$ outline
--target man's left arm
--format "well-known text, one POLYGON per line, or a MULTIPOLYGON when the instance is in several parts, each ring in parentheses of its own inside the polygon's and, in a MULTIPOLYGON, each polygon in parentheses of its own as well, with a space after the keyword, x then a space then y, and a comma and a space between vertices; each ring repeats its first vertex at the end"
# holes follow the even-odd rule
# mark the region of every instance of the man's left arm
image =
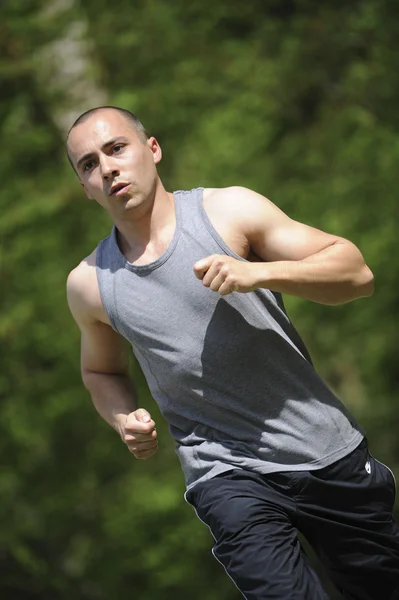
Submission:
POLYGON ((227 188, 219 191, 214 201, 220 203, 219 209, 224 207, 230 222, 235 234, 244 236, 251 250, 260 260, 259 262, 240 261, 226 255, 212 255, 197 262, 194 266, 195 275, 207 286, 223 295, 236 291, 245 293, 258 288, 267 288, 271 290, 304 298, 319 303, 332 305, 345 303, 357 298, 372 295, 374 286, 372 272, 366 264, 360 251, 353 243, 341 237, 335 236, 293 220, 266 198, 246 188, 227 188))

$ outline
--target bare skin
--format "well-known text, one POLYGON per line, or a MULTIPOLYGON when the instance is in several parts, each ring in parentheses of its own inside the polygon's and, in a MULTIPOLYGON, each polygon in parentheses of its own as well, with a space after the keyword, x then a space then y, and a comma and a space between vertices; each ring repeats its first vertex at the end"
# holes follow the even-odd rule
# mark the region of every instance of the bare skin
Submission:
MULTIPOLYGON (((357 247, 349 241, 292 220, 265 197, 245 188, 204 189, 203 205, 212 224, 230 248, 245 261, 225 255, 206 256, 193 266, 193 274, 214 292, 224 295, 234 292, 246 293, 258 288, 266 288, 325 304, 341 304, 373 293, 373 276, 357 247)), ((129 121, 117 111, 106 109, 96 113, 72 130, 68 142, 69 154, 88 198, 97 201, 109 214, 118 229, 120 250, 130 262, 140 265, 153 262, 166 250, 173 236, 176 225, 173 194, 166 191, 155 168, 163 156, 156 138, 141 139, 129 121)), ((158 442, 155 424, 148 412, 138 407, 133 385, 128 374, 129 351, 125 341, 112 329, 101 301, 95 269, 95 251, 69 274, 67 285, 69 307, 82 333, 81 360, 82 378, 100 415, 116 430, 136 458, 149 458, 158 450, 158 442)))

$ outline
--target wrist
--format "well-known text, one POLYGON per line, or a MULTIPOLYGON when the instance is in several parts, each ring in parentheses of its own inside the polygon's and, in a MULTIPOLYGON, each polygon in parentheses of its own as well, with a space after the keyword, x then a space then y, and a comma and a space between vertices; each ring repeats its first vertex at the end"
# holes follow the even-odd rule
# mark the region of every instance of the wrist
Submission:
POLYGON ((290 293, 293 281, 293 275, 297 275, 298 268, 297 266, 298 262, 292 261, 275 261, 267 263, 254 263, 257 267, 256 272, 257 288, 265 288, 284 293, 290 293), (291 288, 287 289, 287 284, 289 284, 291 288))
POLYGON ((269 287, 270 279, 270 269, 268 263, 260 262, 254 262, 256 263, 251 263, 252 269, 253 288, 256 289, 269 287))
POLYGON ((122 439, 124 439, 126 421, 129 413, 115 413, 113 416, 112 422, 111 424, 113 428, 117 431, 122 439))

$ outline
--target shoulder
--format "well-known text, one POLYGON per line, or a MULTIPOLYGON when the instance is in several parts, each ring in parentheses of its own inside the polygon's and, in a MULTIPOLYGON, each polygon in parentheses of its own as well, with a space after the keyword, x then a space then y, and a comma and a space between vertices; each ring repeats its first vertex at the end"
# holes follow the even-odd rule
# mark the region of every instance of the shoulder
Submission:
POLYGON ((272 205, 272 203, 263 195, 248 188, 240 186, 232 186, 224 188, 205 188, 203 191, 203 200, 204 206, 209 207, 214 206, 229 210, 235 210, 242 211, 250 205, 255 208, 257 207, 261 208, 267 205, 272 205))
POLYGON ((91 287, 93 278, 96 278, 96 262, 97 248, 92 253, 83 259, 69 274, 67 280, 67 289, 68 293, 72 293, 74 295, 78 294, 82 295, 91 287))
POLYGON ((203 199, 204 203, 208 203, 239 202, 248 193, 255 193, 247 188, 240 186, 230 186, 223 188, 204 188, 203 193, 203 199))
POLYGON ((251 229, 259 224, 259 220, 270 223, 277 217, 283 215, 282 211, 265 196, 248 188, 240 186, 232 186, 224 188, 205 188, 203 194, 203 204, 207 213, 216 217, 223 215, 224 218, 234 222, 238 222, 242 227, 251 229))
POLYGON ((76 321, 100 321, 107 322, 100 295, 96 271, 96 260, 97 248, 92 253, 81 261, 69 274, 67 280, 67 298, 70 309, 76 321))

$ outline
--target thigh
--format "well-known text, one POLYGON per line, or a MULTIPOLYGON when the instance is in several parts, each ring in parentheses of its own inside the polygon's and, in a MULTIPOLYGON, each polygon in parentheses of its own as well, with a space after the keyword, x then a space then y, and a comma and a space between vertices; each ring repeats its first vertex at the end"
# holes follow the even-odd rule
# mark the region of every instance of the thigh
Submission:
POLYGON ((292 522, 294 517, 295 507, 291 499, 268 486, 261 477, 241 471, 234 471, 196 486, 186 494, 187 501, 195 507, 198 516, 209 528, 215 540, 213 551, 214 556, 224 567, 227 573, 247 600, 273 599, 278 600, 328 600, 315 573, 311 568, 297 538, 297 531, 292 522))
POLYGON ((399 529, 394 521, 392 512, 395 499, 395 482, 389 469, 371 456, 365 442, 350 455, 327 468, 309 473, 299 496, 300 516, 300 529, 315 549, 337 587, 348 600, 399 600, 399 529))

